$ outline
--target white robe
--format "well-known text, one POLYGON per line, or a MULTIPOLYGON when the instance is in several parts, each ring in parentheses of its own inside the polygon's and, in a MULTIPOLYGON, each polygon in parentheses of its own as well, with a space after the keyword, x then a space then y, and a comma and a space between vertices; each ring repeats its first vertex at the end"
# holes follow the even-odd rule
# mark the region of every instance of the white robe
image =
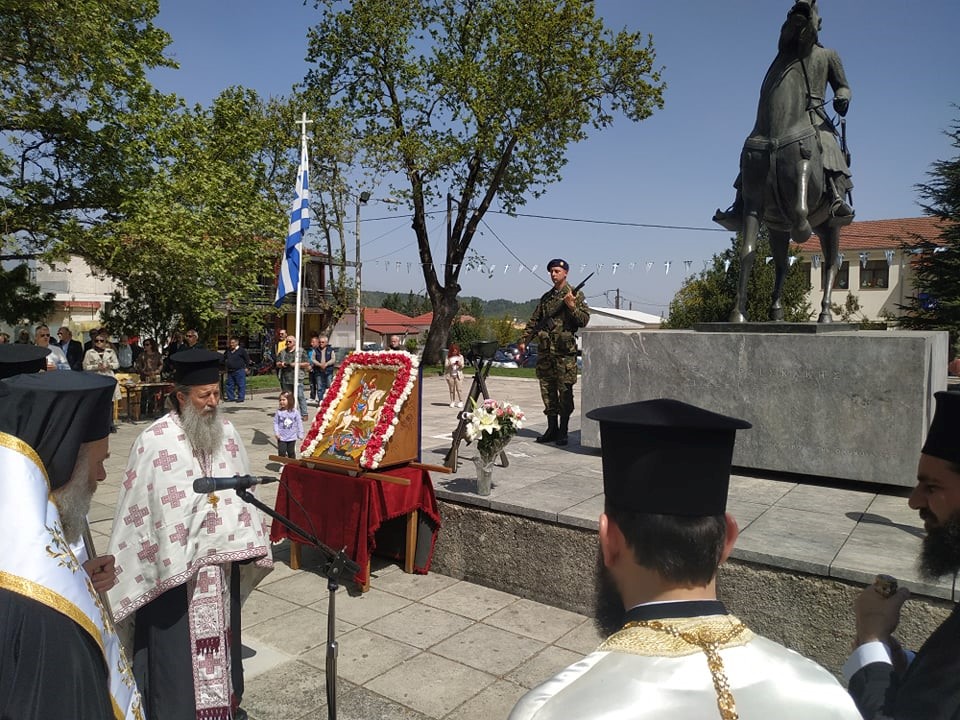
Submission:
MULTIPOLYGON (((272 567, 271 552, 264 521, 256 508, 244 502, 232 491, 221 492, 215 509, 206 495, 193 492, 193 481, 203 476, 205 471, 193 453, 174 415, 166 414, 143 431, 131 450, 117 505, 108 552, 116 557, 117 584, 108 592, 116 621, 124 619, 169 589, 187 582, 202 566, 258 558, 257 563, 243 566, 244 580, 248 592, 272 567)), ((249 474, 249 462, 239 434, 229 421, 224 420, 223 442, 206 471, 217 477, 249 474)))
MULTIPOLYGON (((672 720, 709 720, 720 717, 715 690, 704 652, 692 647, 689 654, 670 657, 621 651, 598 650, 565 669, 525 695, 510 714, 510 720, 617 719, 668 718, 672 720)), ((768 639, 750 633, 748 642, 719 650, 740 720, 860 720, 860 716, 848 694, 830 673, 812 661, 768 639)), ((664 647, 671 643, 672 638, 664 637, 664 647)))

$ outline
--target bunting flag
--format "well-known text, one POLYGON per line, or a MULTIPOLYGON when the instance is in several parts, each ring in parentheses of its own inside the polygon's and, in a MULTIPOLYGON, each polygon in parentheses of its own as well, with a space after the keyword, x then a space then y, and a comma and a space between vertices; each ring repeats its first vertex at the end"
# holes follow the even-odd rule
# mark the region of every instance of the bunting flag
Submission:
POLYGON ((895 251, 887 248, 884 252, 888 267, 893 264, 894 257, 895 255, 895 251))
POLYGON ((536 264, 531 268, 531 272, 536 272, 537 268, 539 267, 538 264, 536 264))
POLYGON ((634 262, 630 262, 629 265, 629 270, 632 271, 635 269, 636 263, 634 262))
POLYGON ((812 257, 812 265, 814 269, 819 269, 821 264, 821 256, 818 254, 814 254, 812 257))
POLYGON ((586 265, 585 263, 580 265, 580 273, 582 274, 584 271, 586 267, 586 265))
POLYGON ((411 261, 407 263, 407 268, 408 274, 410 274, 412 265, 411 261))
POLYGON ((616 262, 612 264, 612 274, 615 275, 620 264, 619 262, 616 262))
POLYGON ((506 264, 504 267, 504 274, 507 274, 508 270, 509 272, 510 264, 506 264))
POLYGON ((731 264, 731 260, 729 259, 724 259, 723 265, 724 267, 724 272, 728 272, 731 264))
POLYGON ((690 269, 692 265, 692 260, 684 260, 683 263, 685 272, 689 272, 690 269))
POLYGON ((665 274, 669 274, 670 267, 672 263, 672 261, 665 261, 664 266, 665 264, 665 274))
POLYGON ((654 265, 653 261, 648 261, 646 264, 646 271, 649 272, 653 266, 654 265))
POLYGON ((797 260, 797 256, 791 255, 788 259, 788 266, 791 267, 795 264, 797 260))
POLYGON ((765 259, 765 264, 770 264, 770 263, 773 259, 773 257, 771 256, 766 256, 765 259))
POLYGON ((844 261, 845 256, 842 252, 837 254, 837 264, 838 268, 842 268, 844 261))
POLYGON ((859 253, 859 256, 861 267, 865 269, 869 258, 869 252, 864 251, 859 253))
POLYGON ((283 258, 280 265, 275 302, 275 307, 280 307, 286 295, 297 291, 300 273, 300 267, 303 245, 303 237, 310 224, 308 166, 308 154, 305 136, 302 142, 300 163, 296 183, 296 196, 292 204, 290 219, 283 258))

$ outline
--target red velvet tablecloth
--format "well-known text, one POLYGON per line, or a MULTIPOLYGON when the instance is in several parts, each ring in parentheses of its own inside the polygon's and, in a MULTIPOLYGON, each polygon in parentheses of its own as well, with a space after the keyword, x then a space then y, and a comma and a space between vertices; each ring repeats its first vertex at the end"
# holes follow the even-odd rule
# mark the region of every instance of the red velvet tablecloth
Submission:
MULTIPOLYGON (((403 485, 362 477, 356 477, 288 464, 283 469, 275 507, 276 511, 307 531, 313 531, 322 543, 337 551, 345 547, 348 555, 362 568, 355 580, 358 584, 365 585, 369 558, 376 546, 374 535, 384 522, 419 509, 422 529, 425 520, 432 533, 428 552, 417 555, 413 570, 421 575, 428 572, 440 523, 440 515, 429 473, 419 468, 401 467, 379 473, 409 479, 410 485, 403 485), (307 518, 300 506, 306 510, 307 518)), ((310 543, 274 520, 271 531, 271 540, 275 542, 287 538, 300 543, 310 543)), ((418 540, 417 547, 425 547, 425 543, 418 540)))

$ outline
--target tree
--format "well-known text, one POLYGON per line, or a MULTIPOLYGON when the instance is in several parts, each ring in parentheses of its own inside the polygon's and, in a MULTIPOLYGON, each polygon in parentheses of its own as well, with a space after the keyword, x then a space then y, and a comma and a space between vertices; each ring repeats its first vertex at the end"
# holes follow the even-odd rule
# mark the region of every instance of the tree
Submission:
POLYGON ((229 311, 232 325, 244 331, 259 329, 266 313, 273 312, 273 293, 259 284, 265 278, 275 279, 274 264, 283 247, 284 211, 293 187, 298 145, 293 108, 284 100, 263 101, 251 90, 232 88, 221 93, 209 107, 179 108, 158 131, 155 144, 161 150, 156 169, 147 183, 124 190, 122 219, 99 225, 84 246, 91 263, 124 283, 126 291, 103 320, 115 328, 138 328, 162 337, 179 324, 213 331, 229 311))
POLYGON ((309 31, 308 61, 314 64, 305 81, 310 91, 325 106, 337 108, 354 127, 363 160, 375 175, 398 177, 393 193, 411 204, 420 261, 434 316, 424 353, 427 362, 436 362, 457 313, 458 280, 467 252, 481 220, 496 199, 508 213, 523 205, 528 195, 538 196, 560 177, 568 145, 586 139, 589 128, 606 128, 618 112, 633 121, 643 120, 663 104, 663 91, 651 37, 625 30, 614 33, 605 28, 589 0, 356 0, 346 7, 335 0, 317 0, 322 20, 309 31), (456 213, 443 257, 434 259, 427 227, 427 209, 443 198, 449 188, 456 213))
POLYGON ((69 241, 84 229, 119 211, 124 188, 140 184, 151 172, 152 154, 143 151, 151 123, 161 115, 151 110, 169 101, 155 92, 145 78, 145 68, 175 65, 162 54, 171 38, 151 23, 158 10, 157 0, 19 0, 5 3, 0 16, 0 251, 47 251, 58 241, 69 241))
POLYGON ((54 308, 54 293, 41 293, 41 288, 30 279, 28 266, 24 262, 8 271, 0 267, 0 319, 12 326, 24 321, 31 324, 43 320, 54 308))
MULTIPOLYGON (((670 304, 667 319, 661 326, 672 329, 690 328, 697 322, 726 322, 735 301, 740 265, 738 238, 733 238, 730 248, 712 258, 710 265, 697 275, 686 279, 670 304)), ((747 318, 767 318, 775 277, 774 263, 762 262, 771 253, 766 229, 761 228, 756 250, 759 261, 755 262, 749 279, 747 318)), ((811 287, 808 279, 804 276, 796 263, 788 269, 781 296, 785 322, 805 322, 811 318, 811 307, 807 299, 811 287)), ((791 247, 790 256, 797 257, 796 251, 791 247)))
MULTIPOLYGON (((934 161, 928 174, 930 181, 916 186, 924 201, 921 205, 925 213, 938 218, 942 223, 940 235, 943 245, 936 248, 925 242, 914 242, 911 247, 920 252, 912 256, 915 275, 914 292, 907 304, 899 307, 906 313, 899 318, 904 327, 926 330, 947 330, 950 334, 951 357, 956 355, 960 340, 960 154, 949 160, 934 161)), ((960 119, 945 133, 951 138, 953 147, 960 150, 960 119)))

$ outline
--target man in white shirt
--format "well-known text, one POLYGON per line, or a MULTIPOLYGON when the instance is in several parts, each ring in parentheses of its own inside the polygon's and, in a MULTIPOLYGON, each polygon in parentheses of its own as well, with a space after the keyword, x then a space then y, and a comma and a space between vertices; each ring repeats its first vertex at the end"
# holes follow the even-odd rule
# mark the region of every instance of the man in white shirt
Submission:
POLYGON ((41 324, 36 327, 35 334, 35 342, 38 347, 45 348, 50 351, 46 358, 48 371, 59 370, 72 370, 66 356, 62 349, 56 344, 51 344, 51 331, 47 325, 41 324))

